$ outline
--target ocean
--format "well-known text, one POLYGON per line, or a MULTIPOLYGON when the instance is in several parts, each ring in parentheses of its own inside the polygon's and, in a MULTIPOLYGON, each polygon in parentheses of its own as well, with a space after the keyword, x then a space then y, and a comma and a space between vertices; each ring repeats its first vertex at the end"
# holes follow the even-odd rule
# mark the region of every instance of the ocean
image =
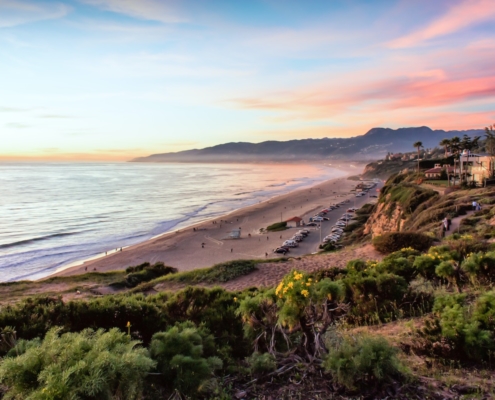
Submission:
POLYGON ((345 172, 326 166, 241 164, 237 165, 217 164, 156 164, 134 163, 6 163, 0 165, 0 281, 31 280, 42 278, 67 265, 138 243, 164 233, 191 225, 299 188, 308 187, 325 180, 344 176, 345 172))

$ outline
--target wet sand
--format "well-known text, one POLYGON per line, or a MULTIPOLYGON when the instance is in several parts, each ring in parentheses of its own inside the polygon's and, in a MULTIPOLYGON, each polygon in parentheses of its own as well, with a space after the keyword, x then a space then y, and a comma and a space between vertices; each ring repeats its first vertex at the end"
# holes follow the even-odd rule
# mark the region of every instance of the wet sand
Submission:
MULTIPOLYGON (((330 180, 307 189, 301 189, 279 196, 258 204, 238 210, 212 221, 206 221, 179 231, 169 233, 97 259, 90 260, 80 265, 74 266, 53 274, 60 276, 72 275, 95 271, 100 272, 119 270, 146 262, 154 263, 159 261, 184 271, 213 266, 216 263, 239 259, 257 259, 277 256, 272 250, 294 234, 297 228, 275 233, 260 233, 260 229, 277 222, 296 216, 302 217, 306 221, 319 210, 346 199, 354 199, 354 194, 350 191, 357 183, 344 177, 330 180), (228 237, 232 230, 241 228, 241 239, 229 239, 228 237)), ((302 246, 289 254, 292 256, 299 256, 315 250, 302 246)), ((347 171, 352 175, 361 172, 361 165, 347 171)))

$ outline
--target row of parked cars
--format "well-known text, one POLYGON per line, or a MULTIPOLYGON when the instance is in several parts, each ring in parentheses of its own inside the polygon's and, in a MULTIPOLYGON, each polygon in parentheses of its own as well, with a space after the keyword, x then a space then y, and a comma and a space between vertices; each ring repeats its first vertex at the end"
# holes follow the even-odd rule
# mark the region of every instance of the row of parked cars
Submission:
POLYGON ((316 222, 320 222, 327 221, 330 219, 324 215, 328 214, 331 211, 345 205, 346 204, 350 202, 350 200, 345 200, 341 202, 333 205, 332 205, 327 208, 323 209, 318 213, 314 216, 309 218, 310 223, 306 225, 311 226, 317 226, 316 222))
POLYGON ((297 232, 289 239, 284 241, 282 245, 274 250, 274 253, 282 254, 284 255, 290 251, 290 248, 293 248, 298 247, 299 243, 303 241, 310 233, 310 231, 306 229, 302 229, 297 232))
POLYGON ((323 244, 330 243, 336 244, 341 238, 344 233, 344 229, 347 225, 350 220, 354 217, 355 208, 349 208, 332 228, 330 234, 326 236, 323 240, 323 244))

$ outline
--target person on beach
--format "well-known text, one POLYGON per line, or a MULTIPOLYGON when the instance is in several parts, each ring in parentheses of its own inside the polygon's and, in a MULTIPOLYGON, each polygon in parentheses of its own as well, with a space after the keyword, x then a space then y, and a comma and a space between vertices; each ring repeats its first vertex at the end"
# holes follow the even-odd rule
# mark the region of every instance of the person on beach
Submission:
POLYGON ((481 211, 482 207, 481 209, 481 204, 479 203, 477 203, 477 210, 480 211, 481 211))
POLYGON ((267 236, 267 240, 269 240, 269 236, 267 236))
POLYGON ((478 202, 474 201, 472 203, 472 209, 475 210, 477 209, 477 203, 478 202))
POLYGON ((202 245, 202 248, 204 248, 204 243, 200 244, 202 245))
POLYGON ((445 231, 449 230, 448 227, 448 222, 446 216, 443 221, 444 226, 445 230, 444 228, 445 231))
POLYGON ((233 248, 231 248, 231 254, 233 252, 233 248))
POLYGON ((450 218, 447 218, 447 230, 450 230, 451 222, 452 222, 450 218))

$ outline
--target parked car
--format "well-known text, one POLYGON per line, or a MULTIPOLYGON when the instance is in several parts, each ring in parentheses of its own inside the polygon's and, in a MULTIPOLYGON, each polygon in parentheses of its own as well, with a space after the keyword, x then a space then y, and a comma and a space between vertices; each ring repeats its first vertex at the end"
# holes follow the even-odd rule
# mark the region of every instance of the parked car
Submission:
POLYGON ((343 227, 347 226, 348 225, 344 222, 340 221, 336 223, 336 226, 343 227))
POLYGON ((289 249, 282 247, 280 247, 276 249, 272 252, 285 255, 286 254, 289 252, 289 249))
POLYGON ((348 213, 353 213, 356 211, 352 208, 350 208, 345 211, 348 213))
POLYGON ((370 195, 369 197, 373 198, 377 198, 379 196, 375 195, 370 195))
POLYGON ((342 233, 343 233, 343 229, 338 227, 336 227, 332 229, 331 232, 342 233))
POLYGON ((310 222, 305 225, 306 226, 312 226, 313 227, 318 225, 318 224, 314 222, 310 222))
POLYGON ((323 217, 317 216, 316 216, 311 219, 316 222, 321 222, 323 221, 323 217))
POLYGON ((296 241, 292 240, 286 240, 285 242, 284 240, 283 246, 287 246, 292 248, 297 247, 298 247, 298 243, 296 241))

